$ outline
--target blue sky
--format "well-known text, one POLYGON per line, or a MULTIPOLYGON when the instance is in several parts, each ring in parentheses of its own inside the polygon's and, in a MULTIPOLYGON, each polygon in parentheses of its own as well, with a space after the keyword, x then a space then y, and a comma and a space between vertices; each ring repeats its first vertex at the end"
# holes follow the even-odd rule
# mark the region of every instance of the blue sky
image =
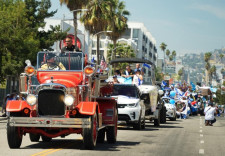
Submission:
MULTIPOLYGON (((163 56, 159 46, 162 42, 166 43, 169 50, 175 50, 177 54, 190 53, 196 53, 212 51, 215 49, 225 48, 225 0, 158 0, 122 0, 126 3, 126 8, 131 14, 129 17, 129 21, 142 22, 147 28, 151 33, 156 40, 157 43, 156 46, 160 55, 163 56)), ((65 6, 60 6, 59 0, 52 0, 52 10, 58 9, 58 11, 54 18, 62 18, 64 13, 66 17, 72 17, 72 15, 65 6)))

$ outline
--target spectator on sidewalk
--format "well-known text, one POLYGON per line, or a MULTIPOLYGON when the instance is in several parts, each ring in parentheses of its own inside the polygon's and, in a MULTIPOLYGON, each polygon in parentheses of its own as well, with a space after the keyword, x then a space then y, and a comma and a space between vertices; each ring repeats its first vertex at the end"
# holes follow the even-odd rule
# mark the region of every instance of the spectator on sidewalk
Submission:
POLYGON ((216 120, 214 114, 216 113, 216 109, 213 107, 213 103, 211 102, 209 102, 208 107, 207 106, 204 110, 205 118, 205 126, 209 126, 207 125, 212 126, 214 125, 212 124, 216 122, 216 120))

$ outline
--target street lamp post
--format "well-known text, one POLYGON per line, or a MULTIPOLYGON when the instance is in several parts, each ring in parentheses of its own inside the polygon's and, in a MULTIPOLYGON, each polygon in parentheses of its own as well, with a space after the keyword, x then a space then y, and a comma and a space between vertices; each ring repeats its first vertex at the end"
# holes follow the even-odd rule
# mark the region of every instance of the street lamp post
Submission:
POLYGON ((75 45, 77 48, 77 13, 75 12, 82 11, 86 11, 89 9, 78 9, 70 11, 72 12, 74 17, 74 22, 73 20, 74 24, 74 33, 75 45))
MULTIPOLYGON (((73 19, 63 19, 62 21, 74 21, 74 36, 75 46, 77 46, 77 32, 76 34, 77 30, 77 21, 76 23, 77 19, 75 15, 73 19)), ((79 12, 80 10, 80 12, 84 11, 88 11, 88 9, 75 9, 77 10, 73 10, 69 12, 73 13, 74 16, 74 12, 79 12)), ((64 30, 63 24, 64 26, 63 22, 61 22, 61 28, 63 32, 64 30)), ((83 43, 84 45, 85 47, 85 43, 83 43)), ((85 49, 84 47, 83 49, 85 49)))
POLYGON ((94 34, 93 36, 97 35, 97 64, 99 64, 99 34, 104 33, 110 33, 113 31, 108 31, 110 30, 106 31, 101 31, 94 34))

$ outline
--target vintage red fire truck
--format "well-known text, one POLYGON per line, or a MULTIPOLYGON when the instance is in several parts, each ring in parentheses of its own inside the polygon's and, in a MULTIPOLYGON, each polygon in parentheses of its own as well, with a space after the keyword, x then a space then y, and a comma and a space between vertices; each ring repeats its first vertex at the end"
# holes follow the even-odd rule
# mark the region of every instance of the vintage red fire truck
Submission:
POLYGON ((81 134, 83 138, 84 149, 94 149, 96 142, 104 142, 105 134, 108 143, 115 143, 117 136, 117 122, 118 118, 117 111, 117 105, 116 100, 106 95, 111 92, 111 88, 107 84, 101 83, 105 80, 104 75, 97 72, 99 66, 95 65, 95 67, 88 65, 87 56, 80 52, 73 53, 71 52, 62 53, 42 52, 37 53, 37 64, 35 69, 28 60, 26 63, 25 72, 20 75, 20 100, 16 100, 8 101, 6 110, 8 115, 7 132, 8 143, 10 148, 20 148, 23 136, 28 133, 32 142, 36 142, 40 140, 40 136, 44 142, 50 141, 55 137, 64 137, 73 133, 81 134), (35 85, 32 80, 36 78, 39 83, 35 85))

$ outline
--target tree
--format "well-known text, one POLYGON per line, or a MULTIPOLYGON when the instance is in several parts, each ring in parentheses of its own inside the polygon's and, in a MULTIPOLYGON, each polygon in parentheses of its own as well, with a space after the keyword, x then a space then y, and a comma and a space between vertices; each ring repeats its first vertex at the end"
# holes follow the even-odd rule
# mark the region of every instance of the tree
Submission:
MULTIPOLYGON (((114 11, 112 12, 113 16, 113 20, 112 20, 111 24, 108 29, 113 31, 112 32, 108 34, 111 40, 113 41, 114 47, 116 47, 116 43, 119 38, 124 32, 128 27, 127 23, 128 17, 126 17, 130 15, 129 11, 125 10, 125 6, 124 2, 120 2, 119 0, 114 0, 115 2, 114 11)), ((111 54, 114 56, 112 56, 114 59, 115 54, 111 54)), ((116 53, 116 48, 115 51, 116 53)))
POLYGON ((222 62, 224 56, 225 55, 221 53, 219 56, 221 60, 221 64, 222 62))
POLYGON ((107 30, 113 19, 113 13, 115 5, 115 2, 112 0, 107 0, 101 1, 97 0, 93 0, 88 3, 87 8, 90 9, 86 12, 84 14, 80 19, 82 23, 84 23, 85 28, 89 31, 90 34, 94 35, 97 33, 97 64, 99 64, 99 50, 100 34, 97 32, 105 31, 107 30))
POLYGON ((171 61, 174 59, 173 55, 170 55, 169 58, 170 62, 171 61))
POLYGON ((36 61, 36 56, 37 52, 43 49, 49 49, 53 45, 55 41, 63 37, 63 34, 67 33, 62 33, 59 26, 53 27, 48 32, 40 31, 39 27, 40 28, 44 28, 45 24, 44 20, 46 17, 50 17, 54 15, 55 11, 49 13, 48 10, 51 6, 50 0, 35 1, 35 0, 11 0, 7 1, 0 1, 0 42, 2 46, 0 47, 1 55, 1 62, 0 81, 3 82, 7 75, 17 77, 24 69, 24 62, 26 59, 30 59, 33 65, 36 61))
POLYGON ((177 60, 175 59, 176 57, 176 51, 174 49, 172 52, 173 60, 177 60))
POLYGON ((167 48, 166 53, 166 54, 169 59, 170 52, 169 48, 168 50, 167 48))
MULTIPOLYGON (((117 50, 116 52, 114 51, 116 57, 121 58, 134 58, 135 56, 135 55, 134 51, 130 45, 122 44, 117 43, 115 47, 114 44, 109 44, 107 54, 107 60, 110 61, 111 59, 112 54, 113 52, 113 48, 114 50, 117 46, 117 50)), ((114 71, 115 69, 115 68, 124 69, 125 69, 125 68, 128 63, 118 63, 118 64, 114 66, 114 71)))
POLYGON ((162 81, 164 76, 163 77, 163 73, 158 72, 161 70, 158 66, 156 69, 155 67, 155 73, 156 81, 162 81))
POLYGON ((206 52, 204 56, 205 62, 208 62, 210 58, 212 55, 212 53, 208 52, 207 53, 206 52))
POLYGON ((214 64, 209 70, 209 75, 211 83, 212 85, 212 81, 213 75, 216 75, 216 66, 214 64))
POLYGON ((205 52, 204 59, 206 64, 205 65, 206 72, 206 76, 205 80, 207 85, 208 85, 209 79, 209 73, 210 65, 209 61, 212 54, 213 53, 208 52, 206 54, 205 52))
POLYGON ((160 45, 160 49, 163 51, 164 55, 164 73, 165 71, 165 50, 167 46, 163 41, 160 45))
POLYGON ((73 12, 73 16, 74 32, 75 46, 77 46, 77 11, 75 11, 73 10, 81 9, 87 5, 89 1, 90 0, 60 0, 60 3, 61 5, 64 4, 68 7, 69 10, 73 12))

